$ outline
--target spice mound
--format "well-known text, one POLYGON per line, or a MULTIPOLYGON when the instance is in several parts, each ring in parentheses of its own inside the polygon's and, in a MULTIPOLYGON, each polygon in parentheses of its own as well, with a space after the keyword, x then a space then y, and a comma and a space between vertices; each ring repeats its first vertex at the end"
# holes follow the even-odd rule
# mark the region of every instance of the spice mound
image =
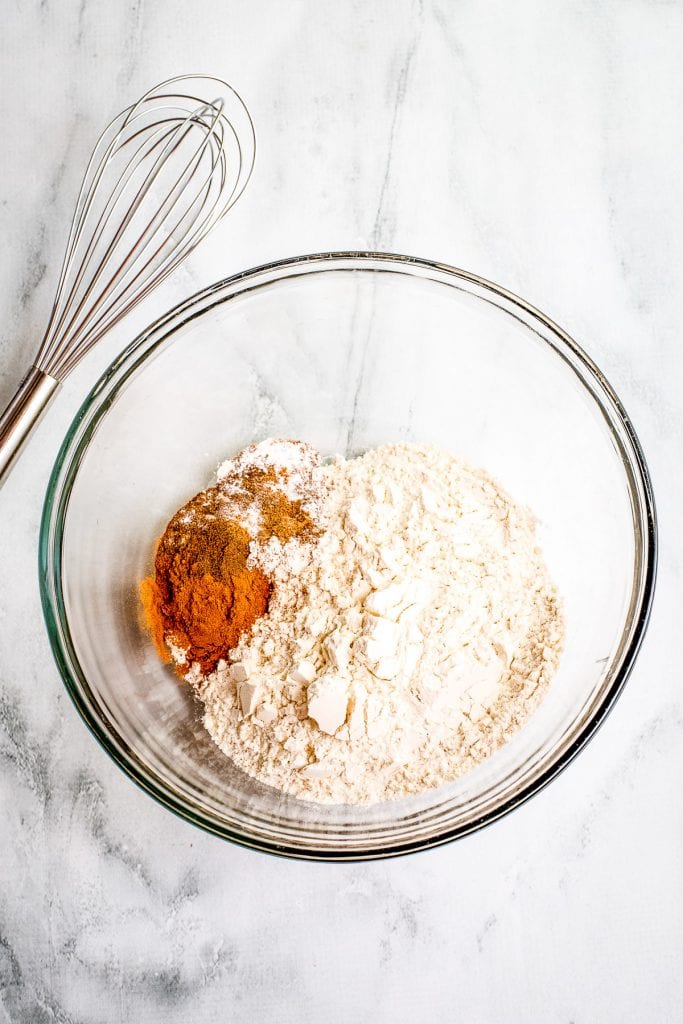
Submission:
POLYGON ((141 595, 147 622, 161 657, 168 662, 172 656, 181 675, 212 672, 267 611, 273 583, 258 566, 249 564, 253 538, 262 538, 276 550, 296 538, 304 541, 316 534, 311 512, 316 507, 312 472, 319 459, 313 448, 298 442, 276 441, 248 447, 234 460, 221 464, 217 484, 201 492, 178 510, 169 523, 156 548, 153 576, 141 581, 141 595))
POLYGON ((358 458, 322 463, 316 450, 303 442, 273 439, 249 447, 219 467, 215 483, 176 512, 157 546, 154 574, 140 587, 149 625, 161 653, 193 687, 203 706, 203 722, 216 744, 241 770, 282 791, 323 803, 371 803, 408 796, 452 781, 495 752, 526 722, 544 696, 560 660, 564 630, 561 604, 536 541, 534 517, 484 472, 435 447, 409 444, 384 445, 358 458))

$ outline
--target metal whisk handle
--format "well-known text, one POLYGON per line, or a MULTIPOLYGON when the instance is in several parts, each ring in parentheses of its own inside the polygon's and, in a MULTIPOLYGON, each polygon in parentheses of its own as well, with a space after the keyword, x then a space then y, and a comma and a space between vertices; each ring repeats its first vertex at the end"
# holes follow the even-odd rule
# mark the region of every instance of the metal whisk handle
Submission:
POLYGON ((11 467, 21 451, 30 434, 38 423, 60 385, 60 381, 33 365, 24 378, 6 409, 0 416, 0 487, 4 481, 11 467))

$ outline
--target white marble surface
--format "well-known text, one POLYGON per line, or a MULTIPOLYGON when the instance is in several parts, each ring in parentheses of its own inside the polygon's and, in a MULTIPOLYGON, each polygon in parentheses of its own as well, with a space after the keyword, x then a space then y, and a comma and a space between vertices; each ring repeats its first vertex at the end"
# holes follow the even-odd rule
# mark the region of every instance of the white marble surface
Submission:
POLYGON ((258 168, 248 193, 219 232, 165 290, 85 361, 68 383, 0 496, 0 1022, 65 1024, 295 1021, 570 1022, 671 1022, 680 1019, 680 901, 683 861, 680 779, 683 759, 680 655, 682 456, 683 74, 683 3, 646 0, 499 3, 318 0, 132 0, 116 4, 83 0, 15 1, 4 5, 0 52, 3 139, 0 188, 0 402, 11 394, 45 322, 78 180, 90 147, 104 121, 154 82, 176 72, 206 70, 233 81, 251 106, 259 136, 258 168), (287 862, 229 846, 173 818, 130 784, 87 733, 71 706, 50 655, 39 605, 36 566, 38 520, 47 477, 62 436, 83 394, 129 334, 174 300, 231 271, 299 252, 356 247, 401 251, 456 263, 506 285, 555 316, 593 355, 623 397, 650 460, 660 513, 661 565, 652 624, 634 674, 606 726, 570 769, 528 805, 484 832, 450 847, 395 862, 334 866, 287 862))

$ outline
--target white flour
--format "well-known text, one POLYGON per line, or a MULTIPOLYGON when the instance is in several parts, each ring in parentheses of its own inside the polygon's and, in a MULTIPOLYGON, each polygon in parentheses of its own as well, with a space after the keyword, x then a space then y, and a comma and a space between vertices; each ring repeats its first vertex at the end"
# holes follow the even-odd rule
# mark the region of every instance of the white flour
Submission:
POLYGON ((541 699, 559 659, 563 630, 557 596, 535 542, 535 523, 527 510, 515 504, 487 474, 429 446, 385 445, 355 460, 342 460, 311 470, 323 496, 318 543, 252 544, 252 558, 275 582, 268 614, 256 622, 251 635, 209 677, 191 676, 205 705, 205 725, 218 746, 244 771, 281 790, 320 802, 367 803, 409 795, 450 781, 492 753, 522 725, 541 699))

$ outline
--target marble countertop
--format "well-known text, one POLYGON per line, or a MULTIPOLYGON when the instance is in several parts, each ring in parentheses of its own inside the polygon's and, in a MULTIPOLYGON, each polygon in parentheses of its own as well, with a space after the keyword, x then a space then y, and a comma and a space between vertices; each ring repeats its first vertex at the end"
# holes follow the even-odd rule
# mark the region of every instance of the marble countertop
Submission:
POLYGON ((121 333, 102 342, 69 380, 0 495, 0 864, 0 1023, 75 1024, 294 1021, 557 1022, 671 1022, 680 1018, 681 925, 683 716, 677 643, 683 594, 681 571, 683 316, 683 70, 683 3, 650 0, 498 4, 436 0, 297 0, 284 4, 255 0, 128 0, 124 3, 33 0, 5 5, 0 45, 2 108, 0 402, 6 402, 29 360, 46 319, 80 175, 94 139, 107 119, 155 82, 175 73, 204 70, 234 82, 250 104, 259 136, 258 167, 247 196, 189 264, 129 321, 128 336, 179 298, 232 271, 296 253, 355 247, 405 252, 467 267, 523 295, 563 325, 601 365, 632 417, 651 467, 660 516, 661 562, 653 619, 636 668, 612 716, 572 767, 529 804, 482 833, 439 850, 389 862, 331 866, 280 860, 231 846, 178 821, 131 784, 90 737, 68 700, 50 653, 40 609, 36 568, 38 523, 46 482, 62 436, 86 390, 122 344, 121 333))

